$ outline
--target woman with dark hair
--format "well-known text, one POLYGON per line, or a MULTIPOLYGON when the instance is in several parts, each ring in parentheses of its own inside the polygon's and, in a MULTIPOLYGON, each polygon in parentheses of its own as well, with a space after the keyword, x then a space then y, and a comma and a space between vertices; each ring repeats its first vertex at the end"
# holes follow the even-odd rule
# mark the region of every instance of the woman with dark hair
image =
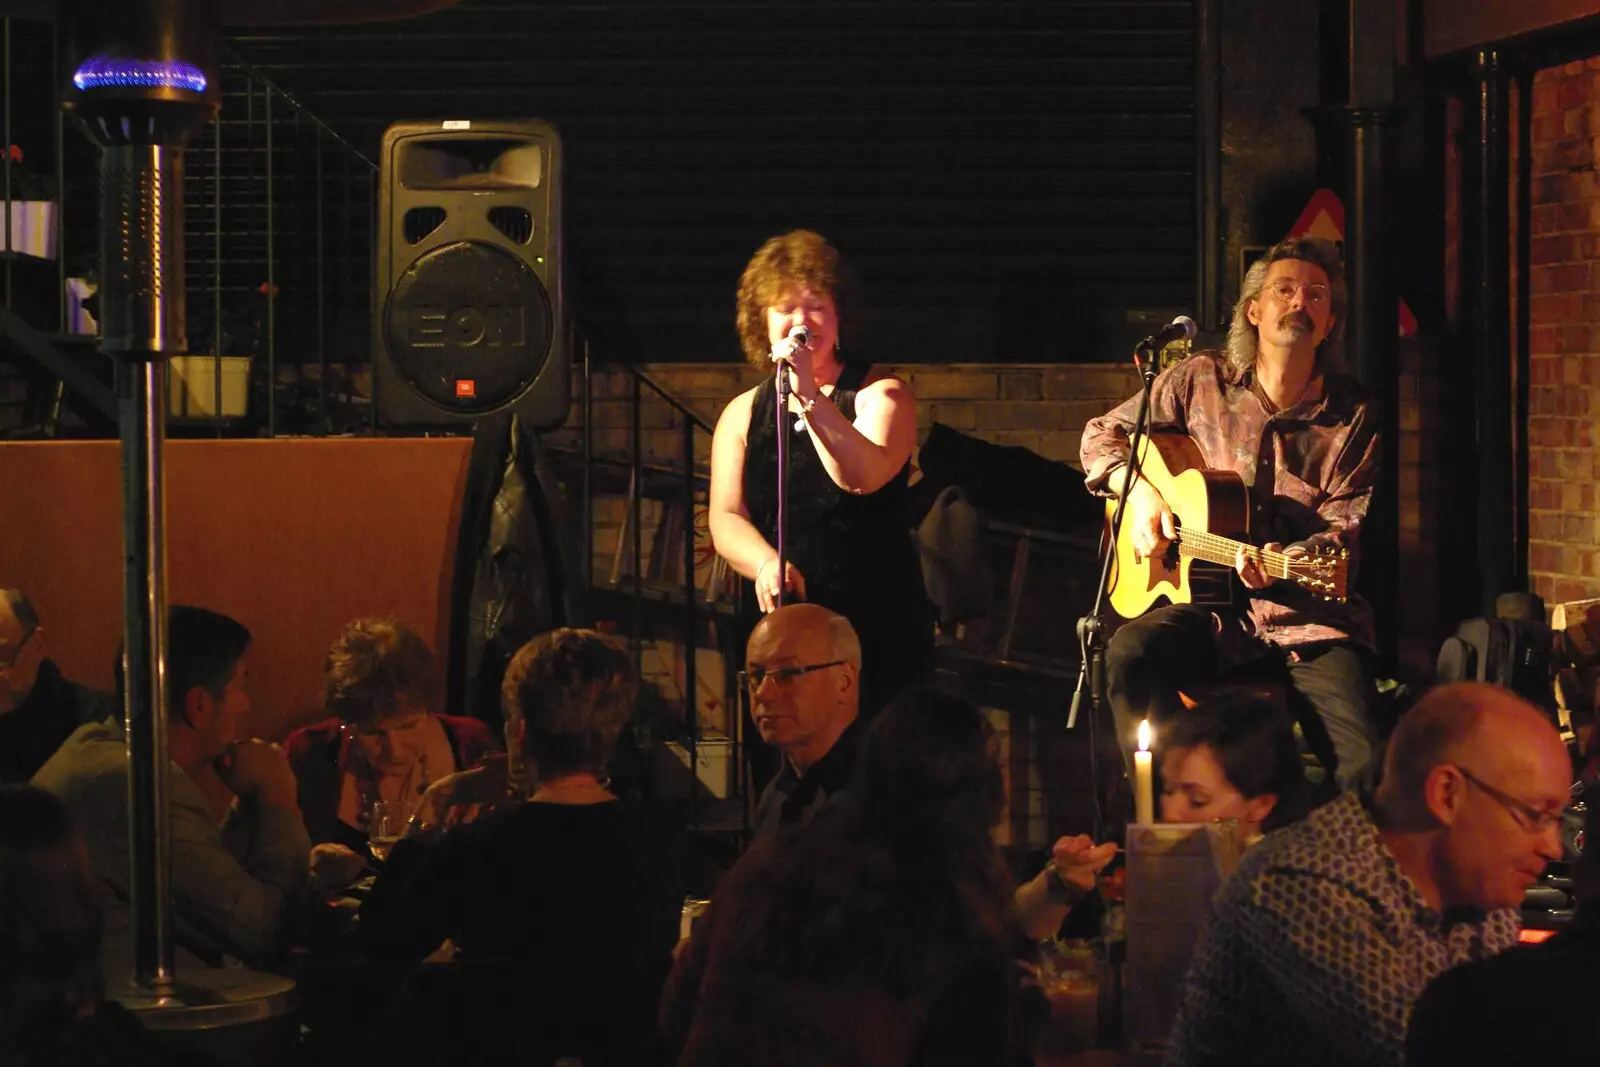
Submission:
POLYGON ((671 1049, 681 1050, 680 1067, 781 1063, 795 1067, 847 1064, 865 1065, 1004 1064, 1010 1056, 1015 975, 1011 880, 990 834, 1004 807, 995 737, 979 709, 955 697, 916 690, 892 701, 867 732, 850 802, 826 806, 805 830, 753 848, 726 878, 678 959, 663 1000, 660 1018, 671 1049))
MULTIPOLYGON (((1239 845, 1252 846, 1265 833, 1304 818, 1312 808, 1312 795, 1289 718, 1276 704, 1249 693, 1224 695, 1203 701, 1176 717, 1158 738, 1162 780, 1160 816, 1163 822, 1196 823, 1235 819, 1239 845)), ((1114 856, 1114 842, 1097 845, 1082 835, 1056 841, 1050 865, 1037 877, 1017 890, 1016 903, 1019 922, 1029 938, 1042 939, 1055 935, 1071 911, 1098 890, 1098 874, 1114 856)))
POLYGON ((915 399, 906 382, 843 351, 840 335, 853 327, 853 281, 838 252, 814 232, 799 230, 768 240, 753 256, 742 275, 737 296, 737 328, 746 359, 764 369, 786 360, 791 388, 785 435, 790 445, 784 575, 777 568, 777 399, 773 377, 732 399, 719 418, 713 439, 709 515, 714 547, 752 585, 754 595, 744 620, 747 629, 775 606, 781 588, 787 598, 820 604, 849 619, 860 637, 863 653, 861 715, 871 717, 896 693, 927 680, 933 648, 932 618, 911 538, 905 500, 916 433, 915 399), (810 333, 807 343, 797 343, 795 332, 802 327, 810 333))
POLYGON ((409 625, 387 618, 359 618, 346 625, 327 654, 325 707, 331 718, 292 732, 284 746, 297 778, 299 804, 314 844, 342 843, 364 857, 368 852, 370 811, 378 800, 399 804, 408 817, 420 807, 422 796, 433 782, 480 764, 497 749, 488 727, 476 719, 434 713, 437 693, 436 657, 424 639, 409 625))
POLYGON ((147 1038, 132 1015, 103 999, 101 969, 103 906, 83 843, 74 832, 65 805, 51 794, 31 786, 0 786, 0 1062, 10 1067, 137 1067, 168 1063, 170 1058, 147 1038))
POLYGON ((1221 819, 1237 819, 1240 843, 1251 844, 1264 833, 1304 818, 1312 807, 1310 787, 1288 715, 1273 702, 1248 694, 1223 695, 1200 703, 1178 716, 1159 738, 1162 777, 1161 816, 1166 822, 1205 822, 1221 819))

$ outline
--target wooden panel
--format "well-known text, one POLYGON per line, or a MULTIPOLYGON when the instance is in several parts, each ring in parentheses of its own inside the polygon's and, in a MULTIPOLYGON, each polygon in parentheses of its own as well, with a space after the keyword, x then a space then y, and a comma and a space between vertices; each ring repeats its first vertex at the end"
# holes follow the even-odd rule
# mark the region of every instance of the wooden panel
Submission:
POLYGON ((1554 29, 1566 23, 1593 18, 1597 15, 1595 0, 1476 0, 1466 3, 1461 0, 1420 0, 1423 4, 1423 45, 1425 54, 1431 58, 1505 40, 1525 34, 1554 29))
MULTIPOLYGON (((170 442, 166 452, 170 602, 202 605, 234 616, 255 635, 250 661, 254 733, 273 738, 320 715, 322 659, 342 624, 361 614, 393 614, 414 624, 437 648, 448 630, 448 583, 470 440, 460 439, 298 439, 170 442)), ((24 587, 39 609, 51 653, 71 678, 110 688, 113 659, 121 634, 121 502, 119 450, 115 442, 0 443, 0 491, 9 519, 0 525, 0 584, 24 587)))

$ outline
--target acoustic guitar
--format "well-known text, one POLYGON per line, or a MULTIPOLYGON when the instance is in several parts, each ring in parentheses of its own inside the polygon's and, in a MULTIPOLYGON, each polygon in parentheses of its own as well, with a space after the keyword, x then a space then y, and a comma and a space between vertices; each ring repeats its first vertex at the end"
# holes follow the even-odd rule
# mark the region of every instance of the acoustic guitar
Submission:
MULTIPOLYGON (((1249 496, 1242 478, 1235 472, 1207 468, 1196 442, 1182 433, 1156 433, 1139 441, 1141 476, 1160 492, 1173 513, 1177 537, 1160 557, 1141 558, 1134 552, 1131 525, 1127 513, 1115 547, 1109 596, 1113 608, 1124 618, 1138 618, 1164 597, 1173 604, 1194 602, 1193 564, 1203 560, 1232 570, 1241 544, 1269 576, 1294 581, 1326 600, 1343 602, 1347 599, 1348 550, 1318 545, 1303 556, 1266 551, 1248 543, 1249 496)), ((1117 504, 1113 498, 1107 506, 1108 529, 1117 504)))

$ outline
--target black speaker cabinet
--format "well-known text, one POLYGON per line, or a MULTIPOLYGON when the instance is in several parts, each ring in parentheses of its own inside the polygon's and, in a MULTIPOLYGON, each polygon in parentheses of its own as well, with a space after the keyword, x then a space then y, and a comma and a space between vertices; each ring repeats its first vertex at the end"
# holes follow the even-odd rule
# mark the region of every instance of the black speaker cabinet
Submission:
POLYGON ((541 120, 401 121, 386 129, 381 149, 373 326, 375 397, 379 415, 389 426, 442 427, 509 409, 534 426, 552 427, 566 420, 570 399, 571 341, 563 302, 561 224, 562 149, 556 128, 541 120))

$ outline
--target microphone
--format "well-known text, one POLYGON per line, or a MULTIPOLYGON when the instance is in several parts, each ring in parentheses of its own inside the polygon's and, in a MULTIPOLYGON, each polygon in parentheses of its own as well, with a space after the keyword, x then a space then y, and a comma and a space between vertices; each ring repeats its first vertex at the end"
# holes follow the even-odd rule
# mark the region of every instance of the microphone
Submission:
MULTIPOLYGON (((789 332, 786 339, 790 344, 790 353, 799 348, 808 348, 810 343, 810 334, 808 328, 803 325, 798 325, 789 332)), ((772 361, 777 362, 785 360, 787 356, 780 356, 774 351, 771 355, 772 361)))
POLYGON ((1196 323, 1189 317, 1181 315, 1155 334, 1145 338, 1135 347, 1138 352, 1154 352, 1175 341, 1192 339, 1197 331, 1196 323))

